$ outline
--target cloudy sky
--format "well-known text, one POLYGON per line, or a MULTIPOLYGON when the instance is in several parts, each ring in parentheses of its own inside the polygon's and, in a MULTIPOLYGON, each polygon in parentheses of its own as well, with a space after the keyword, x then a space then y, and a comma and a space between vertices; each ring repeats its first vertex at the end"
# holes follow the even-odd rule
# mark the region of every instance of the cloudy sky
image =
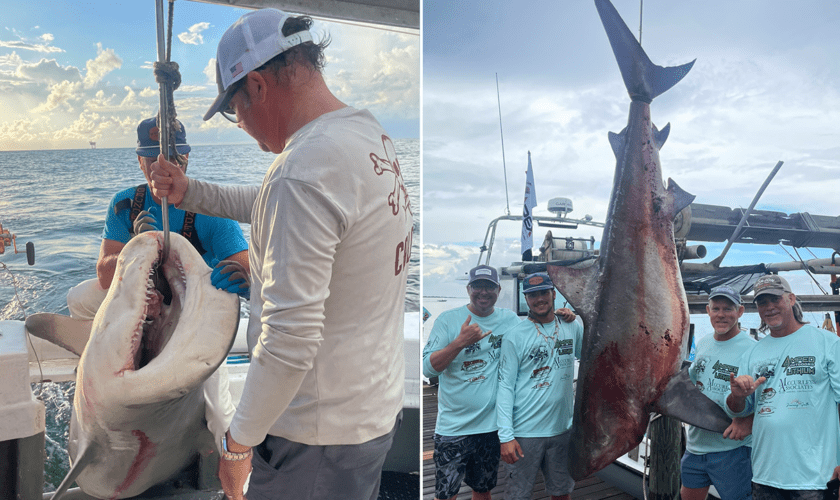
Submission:
MULTIPOLYGON (((630 101, 593 1, 533 1, 527 10, 511 9, 509 3, 492 5, 482 0, 447 1, 425 0, 423 24, 423 255, 424 295, 464 295, 464 273, 475 265, 488 223, 505 212, 506 203, 495 74, 499 82, 510 212, 521 215, 528 150, 532 155, 539 214, 548 215, 546 204, 551 197, 568 197, 574 201, 573 218, 590 214, 598 221, 604 221, 616 162, 607 139, 608 131, 619 132, 626 125, 630 101)), ((655 65, 672 66, 697 60, 685 79, 652 102, 652 118, 660 128, 670 121, 671 134, 660 153, 664 177, 672 177, 701 203, 746 208, 777 160, 785 162, 756 208, 837 216, 840 167, 840 2, 767 0, 685 2, 646 0, 642 17, 642 45, 655 65)), ((789 260, 780 247, 734 245, 722 265, 789 260)), ((510 223, 500 228, 491 265, 502 266, 519 257, 519 226, 510 223)), ((616 8, 638 39, 641 6, 638 0, 612 0, 616 8)), ((546 229, 536 228, 535 245, 541 244, 546 229)), ((821 293, 804 281, 800 293, 821 293)), ((600 239, 600 228, 578 233, 600 239)), ((709 261, 723 246, 709 245, 709 261)), ((821 258, 832 252, 813 250, 821 258)))
MULTIPOLYGON (((157 113, 159 96, 151 65, 157 58, 154 2, 133 0, 80 2, 65 0, 33 0, 24 2, 4 2, 0 26, 0 105, 5 111, 0 119, 0 150, 88 148, 88 141, 96 141, 99 147, 132 147, 136 141, 136 124, 142 119, 157 113)), ((370 109, 394 138, 415 138, 419 136, 420 69, 420 39, 418 35, 318 21, 313 30, 317 38, 327 33, 332 38, 325 75, 329 86, 347 104, 370 109)), ((205 123, 200 119, 216 95, 214 60, 219 37, 247 10, 180 0, 175 6, 172 60, 179 63, 183 82, 175 94, 177 115, 185 124, 192 144, 250 142, 251 138, 219 116, 205 123)))

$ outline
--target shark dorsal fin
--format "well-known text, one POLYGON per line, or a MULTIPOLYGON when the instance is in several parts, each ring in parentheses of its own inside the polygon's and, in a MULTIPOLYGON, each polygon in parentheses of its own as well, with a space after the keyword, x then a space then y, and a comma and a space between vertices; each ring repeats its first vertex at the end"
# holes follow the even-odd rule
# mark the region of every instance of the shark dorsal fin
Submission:
POLYGON ((75 460, 70 470, 51 498, 51 500, 60 500, 69 487, 78 477, 88 464, 94 461, 96 457, 96 447, 90 440, 81 440, 79 443, 79 451, 75 460))

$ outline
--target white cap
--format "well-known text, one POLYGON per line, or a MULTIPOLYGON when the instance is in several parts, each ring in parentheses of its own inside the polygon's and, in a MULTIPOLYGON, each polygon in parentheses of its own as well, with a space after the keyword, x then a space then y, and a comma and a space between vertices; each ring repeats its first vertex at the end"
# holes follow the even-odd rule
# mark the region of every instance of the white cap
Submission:
POLYGON ((246 76, 249 72, 261 66, 279 54, 295 46, 312 40, 311 32, 303 30, 286 37, 282 33, 283 25, 291 15, 276 9, 267 8, 246 13, 224 33, 219 43, 217 51, 216 80, 219 94, 204 117, 205 121, 210 119, 216 113, 226 108, 231 97, 228 92, 232 84, 246 76))

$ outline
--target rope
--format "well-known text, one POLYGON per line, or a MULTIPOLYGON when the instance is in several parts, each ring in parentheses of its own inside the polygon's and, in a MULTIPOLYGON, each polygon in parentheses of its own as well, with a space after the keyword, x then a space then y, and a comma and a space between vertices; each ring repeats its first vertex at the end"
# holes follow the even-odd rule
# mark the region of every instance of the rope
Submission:
POLYGON ((165 126, 172 133, 168 134, 169 144, 164 150, 176 152, 174 156, 177 163, 183 167, 186 172, 187 160, 184 156, 177 153, 176 144, 176 133, 180 128, 174 103, 174 91, 181 85, 181 75, 179 71, 179 65, 175 62, 170 62, 171 53, 174 11, 174 0, 170 0, 168 22, 166 48, 166 62, 154 62, 155 81, 163 86, 167 108, 168 124, 160 124, 160 113, 158 114, 157 125, 161 129, 165 126))

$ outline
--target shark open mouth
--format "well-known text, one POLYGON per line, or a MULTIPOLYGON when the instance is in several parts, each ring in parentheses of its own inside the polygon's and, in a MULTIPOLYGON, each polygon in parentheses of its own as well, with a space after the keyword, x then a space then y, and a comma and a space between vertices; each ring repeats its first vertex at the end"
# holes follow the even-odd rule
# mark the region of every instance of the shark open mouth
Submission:
POLYGON ((164 265, 159 265, 162 254, 162 248, 157 258, 150 266, 146 283, 145 298, 145 306, 140 316, 137 328, 133 334, 129 361, 122 371, 137 371, 146 366, 164 350, 178 324, 187 286, 187 278, 185 270, 177 252, 171 251, 164 265))

